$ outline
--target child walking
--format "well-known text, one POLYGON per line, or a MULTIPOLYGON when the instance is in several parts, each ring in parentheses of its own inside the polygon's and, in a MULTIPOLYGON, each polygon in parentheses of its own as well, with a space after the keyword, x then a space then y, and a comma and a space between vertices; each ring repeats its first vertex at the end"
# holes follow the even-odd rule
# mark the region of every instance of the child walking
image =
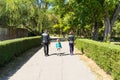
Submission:
MULTIPOLYGON (((60 40, 61 39, 57 39, 56 46, 57 51, 61 51, 60 50, 62 47, 60 40)), ((57 55, 59 55, 58 53, 57 55)))

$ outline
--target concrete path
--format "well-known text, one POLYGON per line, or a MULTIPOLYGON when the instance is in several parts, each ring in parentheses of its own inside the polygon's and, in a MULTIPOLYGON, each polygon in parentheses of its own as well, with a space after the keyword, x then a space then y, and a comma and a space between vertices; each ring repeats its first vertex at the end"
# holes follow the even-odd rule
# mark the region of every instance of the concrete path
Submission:
MULTIPOLYGON (((58 52, 55 48, 55 42, 52 42, 50 45, 50 53, 49 51, 50 56, 46 57, 45 57, 43 52, 43 48, 42 48, 25 63, 21 68, 8 78, 5 80, 97 80, 96 75, 91 71, 89 67, 88 68, 82 60, 80 60, 79 55, 69 55, 69 51, 68 42, 62 42, 62 47, 61 51, 58 52), (61 53, 61 56, 56 55, 56 53, 61 53)), ((1 80, 3 80, 2 78, 1 80)))

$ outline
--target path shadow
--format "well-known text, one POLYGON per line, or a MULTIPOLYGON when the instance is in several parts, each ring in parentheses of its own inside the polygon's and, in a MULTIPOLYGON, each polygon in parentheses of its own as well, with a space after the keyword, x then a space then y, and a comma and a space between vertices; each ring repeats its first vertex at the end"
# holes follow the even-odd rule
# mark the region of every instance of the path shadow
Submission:
POLYGON ((56 42, 57 39, 60 39, 61 42, 67 41, 67 39, 65 38, 51 38, 51 42, 56 42))
POLYGON ((55 53, 48 55, 51 56, 55 56, 53 55, 62 56, 66 56, 70 54, 65 54, 65 52, 60 52, 62 53, 55 53))
MULTIPOLYGON (((62 56, 67 56, 72 54, 63 52, 61 53, 55 53, 48 55, 51 56, 55 56, 53 55, 62 56)), ((74 55, 72 56, 77 55, 84 55, 80 53, 75 53, 71 55, 74 55)))
POLYGON ((40 47, 33 48, 27 51, 18 57, 17 57, 8 64, 3 67, 0 68, 0 80, 9 80, 9 78, 17 72, 29 59, 37 52, 42 48, 42 46, 38 46, 40 47))
POLYGON ((76 53, 73 55, 83 55, 83 53, 76 53))

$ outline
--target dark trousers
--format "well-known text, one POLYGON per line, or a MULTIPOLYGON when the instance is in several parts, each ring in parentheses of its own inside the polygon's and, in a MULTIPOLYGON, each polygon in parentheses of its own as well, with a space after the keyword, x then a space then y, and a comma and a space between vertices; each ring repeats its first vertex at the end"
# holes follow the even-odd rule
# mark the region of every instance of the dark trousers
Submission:
POLYGON ((48 55, 49 51, 49 44, 47 43, 43 43, 44 48, 44 52, 45 56, 48 56, 49 54, 48 55))
POLYGON ((70 54, 73 54, 74 48, 74 43, 69 43, 70 50, 70 54))

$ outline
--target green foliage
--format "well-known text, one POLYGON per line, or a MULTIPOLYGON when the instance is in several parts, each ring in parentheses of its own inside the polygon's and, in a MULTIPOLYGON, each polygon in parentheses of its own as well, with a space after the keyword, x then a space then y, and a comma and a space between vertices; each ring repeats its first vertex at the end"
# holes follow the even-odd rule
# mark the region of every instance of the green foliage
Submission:
POLYGON ((104 42, 110 43, 110 35, 109 33, 106 39, 104 39, 104 42))
MULTIPOLYGON (((54 28, 50 28, 54 25, 57 24, 61 25, 62 23, 62 31, 68 31, 69 29, 73 29, 74 31, 78 30, 78 32, 83 30, 81 29, 83 29, 87 30, 85 26, 87 25, 91 25, 88 30, 90 30, 95 25, 92 25, 96 22, 100 22, 104 20, 105 12, 106 11, 108 11, 109 20, 111 18, 115 11, 116 7, 119 3, 119 0, 40 0, 40 3, 39 0, 0 0, 0 20, 3 26, 7 27, 10 26, 26 28, 30 31, 38 33, 41 33, 44 28, 50 29, 50 30, 54 28), (67 28, 64 27, 67 26, 67 28)), ((103 34, 103 30, 102 32, 99 32, 99 34, 103 34)), ((117 32, 119 31, 115 31, 113 32, 117 32)), ((104 23, 103 21, 102 26, 104 23)), ((84 35, 84 32, 80 32, 83 33, 84 35)), ((92 30, 91 30, 91 34, 92 32, 92 30)))
POLYGON ((76 17, 75 18, 75 13, 73 12, 69 12, 67 15, 66 13, 64 18, 63 16, 63 21, 64 25, 68 25, 71 26, 75 23, 72 21, 74 21, 76 17))
POLYGON ((115 36, 119 36, 120 35, 120 22, 118 21, 115 22, 114 26, 113 26, 113 32, 115 32, 113 33, 115 36), (115 34, 114 33, 115 33, 115 34))
POLYGON ((3 41, 0 42, 0 59, 1 63, 0 61, 0 66, 2 66, 6 63, 8 62, 16 56, 18 56, 24 52, 25 51, 33 47, 38 46, 39 46, 41 42, 40 41, 40 37, 36 36, 38 37, 29 37, 16 39, 3 41))
POLYGON ((10 27, 8 26, 16 27, 20 27, 28 29, 30 31, 35 32, 35 34, 37 33, 41 33, 42 31, 42 29, 47 28, 45 27, 49 28, 54 24, 52 23, 51 22, 49 18, 49 15, 51 15, 51 14, 47 14, 47 11, 48 7, 47 9, 48 4, 46 4, 50 1, 46 0, 42 0, 42 2, 40 2, 37 0, 28 0, 30 1, 26 0, 0 0, 0 25, 1 23, 3 27, 10 27))
POLYGON ((63 30, 63 32, 68 32, 69 31, 71 27, 69 26, 65 26, 63 30))
POLYGON ((101 42, 97 42, 92 40, 84 39, 77 39, 76 42, 76 47, 80 50, 86 55, 91 58, 103 69, 108 73, 112 75, 114 79, 115 80, 119 80, 120 78, 120 46, 110 44, 101 42))

